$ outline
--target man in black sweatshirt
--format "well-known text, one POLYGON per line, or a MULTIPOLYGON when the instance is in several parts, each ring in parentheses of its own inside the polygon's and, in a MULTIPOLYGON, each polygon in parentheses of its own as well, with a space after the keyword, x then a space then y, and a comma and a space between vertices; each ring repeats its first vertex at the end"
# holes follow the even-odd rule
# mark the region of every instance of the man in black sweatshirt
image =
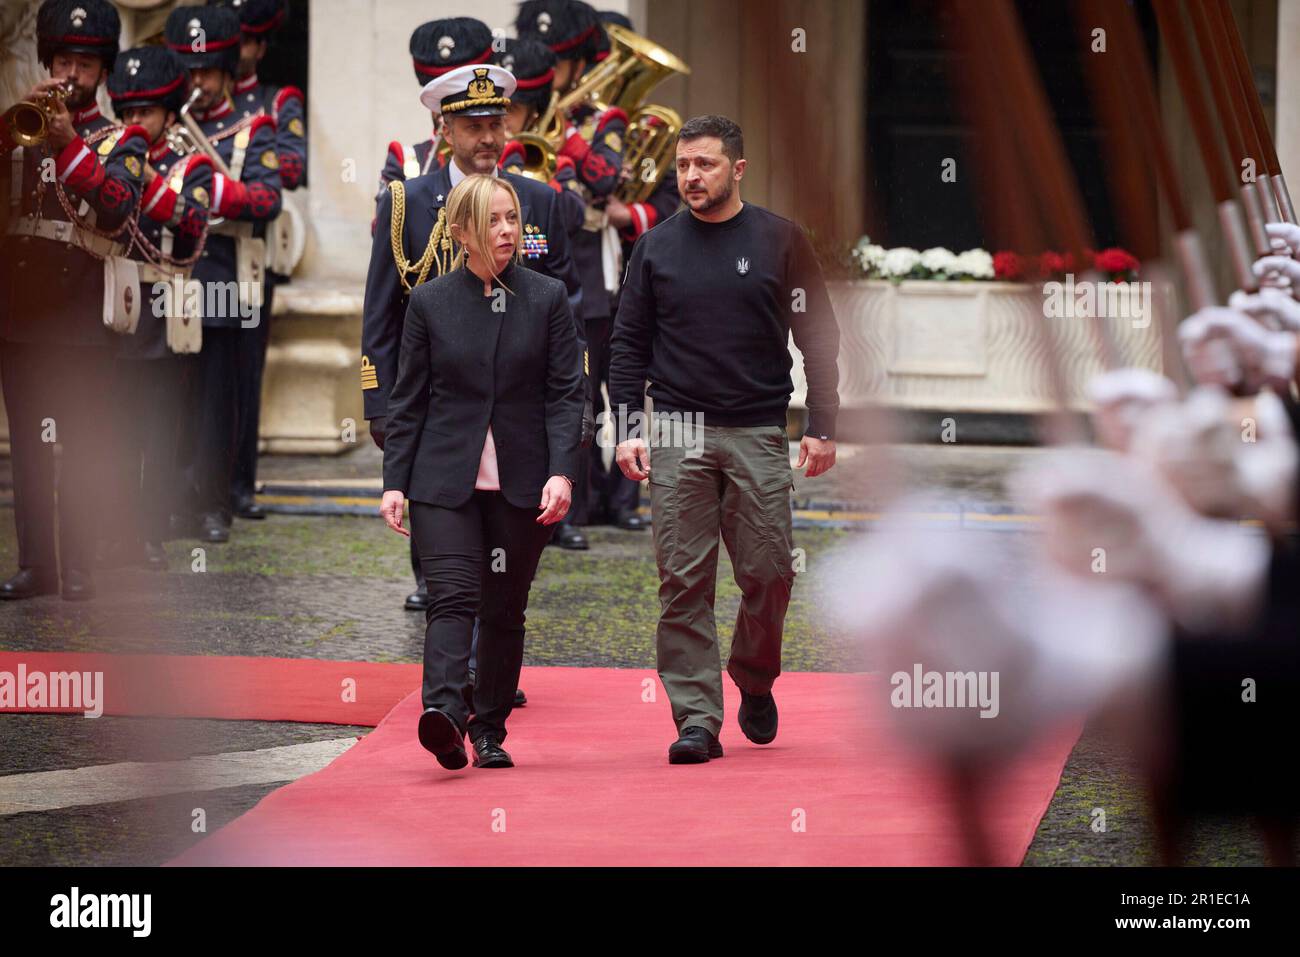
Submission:
POLYGON ((616 459, 627 478, 650 481, 661 612, 656 638, 658 670, 671 704, 679 738, 669 749, 670 763, 700 763, 723 755, 718 738, 723 718, 721 667, 713 612, 719 531, 727 547, 742 596, 727 670, 742 693, 737 722, 748 739, 762 745, 776 738, 777 712, 771 689, 779 673, 782 630, 793 579, 790 491, 793 483, 784 421, 791 391, 789 334, 804 355, 809 426, 801 441, 799 463, 812 478, 835 464, 834 424, 838 408, 838 328, 812 247, 798 226, 740 198, 739 185, 746 166, 741 129, 725 116, 700 116, 683 124, 676 149, 677 182, 687 207, 638 239, 631 256, 613 333, 609 384, 620 436, 616 459), (642 415, 647 379, 655 416, 646 422, 642 415))

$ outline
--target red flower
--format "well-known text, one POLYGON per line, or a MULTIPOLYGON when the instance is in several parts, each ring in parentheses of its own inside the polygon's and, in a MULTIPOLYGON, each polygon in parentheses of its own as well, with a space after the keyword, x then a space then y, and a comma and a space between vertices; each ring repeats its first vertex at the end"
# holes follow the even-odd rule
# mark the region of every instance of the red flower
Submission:
POLYGON ((1051 251, 1045 251, 1040 255, 1038 264, 1040 275, 1049 277, 1064 274, 1067 270, 1067 262, 1065 257, 1058 253, 1051 251))
POLYGON ((1131 254, 1120 248, 1112 247, 1098 253, 1096 259, 1096 267, 1101 271, 1112 274, 1121 273, 1127 274, 1136 272, 1140 265, 1139 261, 1131 254))
POLYGON ((994 271, 997 279, 1008 281, 1018 281, 1024 274, 1026 265, 1024 260, 1018 253, 1011 251, 1002 251, 996 253, 993 258, 994 271))

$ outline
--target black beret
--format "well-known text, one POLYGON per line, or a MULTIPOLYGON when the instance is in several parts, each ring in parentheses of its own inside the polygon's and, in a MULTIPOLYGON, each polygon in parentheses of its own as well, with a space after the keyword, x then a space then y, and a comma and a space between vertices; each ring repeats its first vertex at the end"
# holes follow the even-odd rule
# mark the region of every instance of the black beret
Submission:
POLYGON ((489 62, 492 52, 493 35, 491 29, 484 23, 471 17, 454 17, 427 22, 416 28, 411 37, 409 47, 417 80, 422 85, 458 67, 489 62))
POLYGON ((543 110, 550 103, 556 56, 544 43, 532 38, 506 39, 504 51, 494 54, 492 61, 512 73, 516 77, 517 87, 510 99, 543 110))
POLYGON ((600 28, 594 8, 581 0, 526 0, 520 5, 515 24, 517 35, 539 40, 547 45, 559 59, 592 59, 597 51, 600 28))
POLYGON ((107 82, 108 91, 115 110, 120 113, 123 108, 133 106, 160 105, 169 110, 178 111, 186 95, 186 71, 175 53, 165 47, 152 45, 125 50, 118 58, 116 65, 107 82))
POLYGON ((166 22, 164 33, 167 47, 175 52, 186 69, 219 68, 233 75, 238 67, 241 36, 239 18, 233 9, 221 6, 183 6, 173 9, 166 22))
POLYGON ((242 31, 262 39, 285 24, 288 16, 287 0, 209 0, 210 5, 226 6, 235 10, 238 14, 242 31))
POLYGON ((49 69, 55 52, 62 50, 99 56, 107 69, 112 70, 118 48, 120 32, 120 19, 116 8, 106 0, 44 0, 37 12, 38 59, 49 69))

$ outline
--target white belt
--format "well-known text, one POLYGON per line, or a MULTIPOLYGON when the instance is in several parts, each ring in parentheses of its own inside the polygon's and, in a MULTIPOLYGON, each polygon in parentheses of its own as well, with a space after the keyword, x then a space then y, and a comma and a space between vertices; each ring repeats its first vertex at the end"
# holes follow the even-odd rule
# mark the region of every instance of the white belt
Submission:
POLYGON ((124 255, 126 248, 124 244, 93 234, 70 222, 46 219, 38 219, 29 215, 21 217, 9 224, 7 231, 8 235, 31 236, 73 245, 101 258, 124 255))
POLYGON ((138 266, 141 283, 151 285, 158 283, 171 284, 178 275, 184 280, 189 280, 192 270, 188 268, 183 269, 171 267, 165 267, 146 262, 140 262, 138 266))

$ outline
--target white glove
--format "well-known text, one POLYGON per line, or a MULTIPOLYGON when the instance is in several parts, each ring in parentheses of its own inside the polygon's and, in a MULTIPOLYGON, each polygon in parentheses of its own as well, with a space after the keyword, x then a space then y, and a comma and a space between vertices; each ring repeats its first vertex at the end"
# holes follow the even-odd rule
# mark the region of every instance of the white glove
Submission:
POLYGON ((1248 294, 1240 290, 1233 292, 1227 302, 1230 307, 1248 315, 1269 329, 1278 330, 1300 331, 1300 304, 1285 290, 1265 287, 1255 294, 1248 294))
MULTIPOLYGON (((1145 673, 1165 641, 1168 626, 1153 604, 1132 588, 1116 582, 1077 582, 1049 570, 1028 580, 1018 572, 1010 538, 967 531, 937 530, 896 516, 860 544, 851 546, 834 559, 829 591, 832 613, 840 626, 861 643, 867 669, 881 672, 889 683, 871 686, 878 704, 887 709, 892 724, 914 745, 949 756, 1001 757, 1016 751, 1057 719, 1080 716, 1107 697, 1119 685, 1145 673), (995 707, 908 708, 917 665, 923 673, 986 675, 998 675, 995 707)), ((933 511, 933 502, 901 506, 915 512, 933 511)))
POLYGON ((1095 431, 1102 445, 1116 451, 1127 451, 1135 423, 1148 411, 1155 406, 1177 401, 1177 388, 1171 380, 1144 368, 1123 368, 1100 374, 1091 379, 1087 386, 1087 396, 1096 406, 1092 416, 1095 431))
POLYGON ((1267 385, 1280 389, 1288 387, 1296 371, 1296 337, 1294 333, 1269 330, 1242 313, 1228 307, 1207 307, 1195 313, 1179 325, 1179 336, 1184 357, 1193 376, 1199 383, 1219 385, 1252 393, 1267 385))
POLYGON ((1296 520, 1295 509, 1297 481, 1300 474, 1300 455, 1289 417, 1281 399, 1273 393, 1265 391, 1256 396, 1255 415, 1257 430, 1254 442, 1242 442, 1236 459, 1239 483, 1248 512, 1261 518, 1272 533, 1279 534, 1296 520))
POLYGON ((1266 223, 1265 228, 1271 244, 1274 251, 1281 255, 1289 255, 1293 256, 1300 252, 1300 226, 1289 223, 1266 223))
POLYGON ((1227 393, 1217 386, 1202 386, 1191 391, 1183 403, 1172 403, 1151 411, 1136 425, 1129 451, 1136 457, 1153 466, 1178 490, 1189 505, 1202 514, 1230 518, 1242 518, 1245 506, 1234 459, 1243 445, 1239 430, 1230 423, 1231 402, 1227 393))
POLYGON ((1273 255, 1261 257, 1251 265, 1255 276, 1259 278, 1262 285, 1290 291, 1300 285, 1300 263, 1288 255, 1273 255))
POLYGON ((1265 536, 1236 523, 1208 519, 1196 514, 1155 468, 1142 461, 1110 452, 1061 452, 1055 460, 1019 474, 1013 480, 1029 507, 1043 514, 1046 550, 1063 569, 1084 577, 1098 576, 1141 586, 1158 601, 1168 615, 1189 630, 1211 634, 1246 632, 1263 603, 1272 547, 1265 536))

